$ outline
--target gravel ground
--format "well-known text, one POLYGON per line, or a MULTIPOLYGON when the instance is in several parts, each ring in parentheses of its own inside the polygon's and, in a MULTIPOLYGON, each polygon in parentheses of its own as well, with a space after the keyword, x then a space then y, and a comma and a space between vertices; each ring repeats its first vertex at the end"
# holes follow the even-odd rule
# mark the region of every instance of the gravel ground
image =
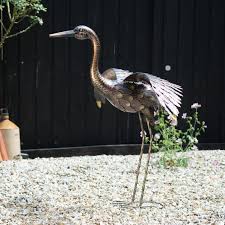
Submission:
POLYGON ((140 225, 165 225, 204 224, 225 225, 225 151, 198 151, 186 153, 191 157, 189 168, 161 169, 157 163, 159 154, 153 154, 150 167, 143 208, 138 208, 138 202, 140 195, 140 183, 136 201, 132 206, 122 207, 116 204, 116 201, 123 201, 127 203, 130 201, 135 177, 135 171, 139 156, 108 156, 104 155, 63 158, 51 158, 0 162, 0 224, 9 225, 75 225, 79 224, 86 225, 106 225, 110 224, 121 225, 127 224, 140 225))

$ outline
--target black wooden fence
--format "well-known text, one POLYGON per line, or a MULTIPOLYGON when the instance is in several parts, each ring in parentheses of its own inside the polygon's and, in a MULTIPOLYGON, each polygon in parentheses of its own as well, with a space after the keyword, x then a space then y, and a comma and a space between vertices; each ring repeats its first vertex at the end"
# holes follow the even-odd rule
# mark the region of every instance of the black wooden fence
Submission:
POLYGON ((89 67, 91 59, 91 47, 87 41, 69 40, 49 40, 48 33, 70 29, 79 24, 84 24, 93 28, 99 36, 102 44, 101 62, 100 67, 101 71, 111 67, 152 73, 182 85, 184 89, 184 96, 181 112, 190 112, 190 106, 194 101, 202 104, 200 115, 202 119, 206 121, 208 128, 206 134, 201 138, 201 142, 218 143, 225 142, 225 40, 225 0, 95 0, 50 0, 43 3, 49 10, 44 16, 44 25, 36 28, 16 39, 9 41, 5 48, 4 60, 0 65, 0 107, 8 107, 12 118, 21 128, 23 148, 57 147, 106 144, 129 143, 136 143, 140 142, 138 120, 136 115, 123 113, 113 108, 110 104, 106 104, 102 110, 97 109, 94 99, 89 77, 89 67), (170 66, 171 70, 167 71, 166 65, 170 66))

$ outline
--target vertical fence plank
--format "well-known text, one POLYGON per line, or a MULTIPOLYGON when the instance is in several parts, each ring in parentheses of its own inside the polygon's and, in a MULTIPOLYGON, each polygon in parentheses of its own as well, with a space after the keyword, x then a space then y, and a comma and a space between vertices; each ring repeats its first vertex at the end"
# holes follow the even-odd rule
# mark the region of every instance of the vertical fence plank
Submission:
POLYGON ((179 0, 169 1, 171 0, 166 0, 165 3, 165 17, 164 44, 164 58, 163 67, 166 80, 167 79, 172 82, 176 82, 177 70, 177 56, 178 46, 177 44, 178 40, 179 17, 179 0))
POLYGON ((18 123, 19 119, 19 113, 18 109, 19 95, 19 85, 18 87, 19 81, 18 61, 19 55, 19 45, 18 38, 13 38, 15 39, 7 40, 7 41, 5 45, 4 58, 5 64, 5 68, 4 73, 5 71, 4 77, 6 94, 5 96, 4 107, 8 108, 10 115, 11 119, 18 123))
POLYGON ((35 83, 36 89, 36 104, 37 102, 36 111, 36 121, 37 125, 36 129, 37 141, 36 146, 40 148, 47 146, 53 146, 52 143, 51 128, 52 110, 51 97, 52 85, 50 65, 51 65, 51 50, 52 40, 49 39, 49 34, 51 26, 51 21, 52 13, 50 1, 43 1, 44 6, 48 8, 48 12, 43 14, 43 18, 44 24, 40 29, 37 29, 37 58, 35 64, 35 69, 36 79, 35 83))
MULTIPOLYGON (((195 30, 194 39, 195 43, 194 48, 194 75, 193 77, 194 81, 194 85, 188 89, 190 89, 189 93, 194 96, 192 96, 192 102, 198 102, 202 104, 202 110, 200 110, 200 115, 203 120, 205 120, 207 124, 210 121, 207 119, 212 117, 208 113, 208 107, 207 100, 206 96, 210 93, 207 89, 207 79, 209 71, 210 51, 209 52, 210 34, 210 19, 211 21, 210 12, 210 7, 209 0, 196 1, 195 18, 196 16, 195 30)), ((207 135, 209 139, 209 134, 210 130, 207 129, 207 135)), ((181 73, 181 80, 183 76, 181 73)), ((186 82, 184 79, 184 85, 186 82)))
POLYGON ((158 1, 154 1, 154 12, 153 31, 153 39, 152 62, 152 73, 156 75, 160 75, 163 79, 164 76, 163 73, 164 72, 163 63, 164 59, 163 55, 164 49, 164 27, 165 7, 165 0, 156 0, 158 1))
MULTIPOLYGON (((220 90, 222 90, 219 95, 221 98, 221 102, 223 102, 225 102, 225 92, 223 91, 225 86, 225 66, 224 68, 225 62, 225 43, 223 40, 223 50, 224 48, 223 55, 223 73, 221 75, 222 78, 220 78, 220 90)), ((220 133, 220 138, 219 142, 222 143, 224 143, 225 141, 225 116, 224 112, 225 110, 225 106, 223 103, 221 108, 220 113, 221 116, 220 117, 221 121, 220 126, 221 126, 220 133)), ((223 30, 222 30, 224 38, 225 36, 225 26, 223 26, 223 30)), ((225 5, 223 1, 223 8, 225 12, 225 5)), ((225 14, 223 14, 224 16, 223 22, 225 23, 225 14)), ((221 103, 220 102, 220 107, 221 105, 221 103)), ((215 141, 218 142, 218 140, 215 141)))
MULTIPOLYGON (((88 143, 88 137, 85 132, 85 120, 86 118, 85 109, 87 102, 85 101, 85 97, 87 94, 87 88, 85 85, 85 80, 89 79, 89 72, 87 56, 87 48, 89 43, 86 41, 81 41, 74 39, 69 39, 70 52, 69 58, 70 62, 70 70, 69 68, 71 78, 70 95, 70 113, 69 117, 70 125, 70 141, 71 145, 75 146, 76 145, 80 146, 88 143)), ((88 16, 87 14, 88 0, 82 1, 75 1, 71 0, 70 19, 70 27, 73 28, 78 25, 83 25, 87 24, 88 16), (74 9, 79 8, 79 11, 74 9)))
POLYGON ((152 0, 146 0, 141 2, 137 1, 136 2, 136 6, 135 29, 135 33, 134 35, 136 36, 135 41, 136 41, 135 46, 135 52, 133 52, 133 53, 135 57, 135 70, 138 71, 146 72, 151 73, 152 67, 152 51, 153 29, 153 23, 154 1, 152 0))
POLYGON ((223 1, 220 0, 216 1, 211 1, 210 22, 210 27, 209 34, 210 32, 209 55, 210 59, 209 66, 209 71, 206 78, 208 94, 206 96, 208 119, 207 123, 209 127, 213 127, 214 131, 210 129, 209 132, 209 137, 207 141, 212 142, 222 142, 223 138, 222 133, 222 123, 224 116, 224 112, 216 109, 220 109, 222 101, 223 98, 222 93, 224 93, 224 87, 221 79, 224 75, 224 49, 225 51, 224 44, 225 36, 224 32, 225 22, 224 24, 225 2, 223 1))
POLYGON ((193 48, 193 40, 192 35, 194 31, 194 20, 193 22, 194 14, 194 2, 195 1, 192 0, 188 1, 184 1, 180 2, 180 17, 179 38, 178 42, 179 44, 178 49, 179 47, 178 54, 178 72, 178 76, 177 74, 178 79, 178 83, 182 85, 183 89, 184 96, 182 102, 182 109, 186 111, 188 108, 190 104, 192 96, 192 92, 193 86, 192 88, 193 60, 193 53, 194 55, 193 48))
POLYGON ((35 102, 36 89, 35 84, 35 54, 36 56, 35 47, 35 42, 36 34, 33 30, 33 32, 28 32, 24 34, 24 35, 20 37, 20 56, 19 60, 20 76, 20 125, 22 137, 22 141, 24 144, 24 148, 31 147, 35 147, 36 139, 36 134, 35 111, 36 107, 35 102))
MULTIPOLYGON (((54 138, 53 142, 55 147, 62 146, 66 146, 68 143, 68 134, 67 136, 68 128, 68 96, 68 75, 69 77, 68 70, 68 40, 63 38, 59 39, 52 40, 54 43, 54 52, 52 56, 53 58, 53 74, 52 78, 53 88, 53 94, 52 98, 53 104, 52 126, 53 138, 54 138)), ((69 1, 52 1, 52 10, 54 10, 54 15, 53 28, 54 32, 56 32, 68 29, 68 21, 69 17, 67 5, 69 1)))

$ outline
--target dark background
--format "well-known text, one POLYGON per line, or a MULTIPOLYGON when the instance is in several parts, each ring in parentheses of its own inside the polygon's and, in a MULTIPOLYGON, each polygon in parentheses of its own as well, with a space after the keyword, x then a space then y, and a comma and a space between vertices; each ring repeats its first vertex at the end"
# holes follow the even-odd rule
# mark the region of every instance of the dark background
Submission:
POLYGON ((70 29, 81 24, 89 26, 97 32, 102 44, 102 49, 100 63, 100 71, 113 67, 137 71, 148 72, 182 85, 184 89, 184 95, 181 112, 190 112, 190 105, 195 102, 203 104, 200 113, 201 119, 205 120, 208 126, 207 132, 199 140, 204 143, 225 143, 225 78, 225 0, 97 0, 51 0, 43 2, 49 11, 43 15, 44 23, 43 27, 37 26, 31 31, 15 39, 10 40, 5 47, 4 60, 0 64, 0 107, 8 107, 13 121, 17 123, 21 129, 21 137, 23 144, 23 148, 36 148, 128 143, 136 143, 140 142, 139 134, 140 130, 137 115, 119 112, 108 103, 100 110, 96 108, 89 76, 89 68, 91 60, 91 47, 89 41, 80 41, 73 39, 49 40, 48 33, 70 29), (170 71, 165 70, 166 65, 172 66, 170 71))

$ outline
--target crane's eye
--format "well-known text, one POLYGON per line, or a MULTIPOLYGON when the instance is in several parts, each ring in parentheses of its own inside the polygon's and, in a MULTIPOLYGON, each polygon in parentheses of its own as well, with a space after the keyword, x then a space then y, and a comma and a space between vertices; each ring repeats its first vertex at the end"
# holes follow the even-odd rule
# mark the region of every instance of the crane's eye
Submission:
POLYGON ((79 34, 84 36, 85 34, 86 33, 82 30, 78 32, 80 33, 79 34))
POLYGON ((75 37, 80 40, 83 40, 88 38, 87 32, 83 29, 79 29, 75 30, 75 37))

